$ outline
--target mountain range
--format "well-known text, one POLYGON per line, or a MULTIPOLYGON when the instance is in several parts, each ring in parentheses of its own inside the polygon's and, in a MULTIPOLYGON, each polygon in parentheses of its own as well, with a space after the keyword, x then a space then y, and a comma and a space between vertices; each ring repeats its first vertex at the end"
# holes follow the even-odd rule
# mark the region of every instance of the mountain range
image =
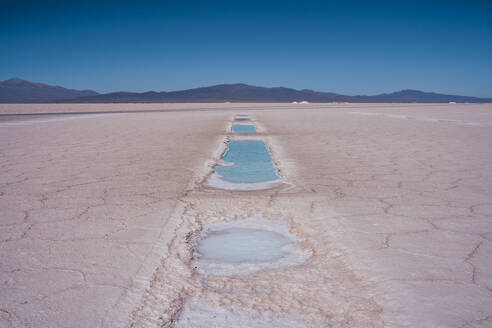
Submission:
POLYGON ((98 95, 97 92, 89 90, 78 90, 68 89, 58 86, 52 86, 40 83, 31 82, 17 78, 13 78, 0 83, 0 103, 19 103, 44 102, 81 97, 98 95))
POLYGON ((481 98, 464 96, 448 95, 409 89, 391 93, 386 93, 373 96, 349 96, 326 92, 320 92, 306 89, 300 90, 282 87, 274 87, 270 88, 241 84, 224 84, 178 91, 162 92, 149 91, 140 93, 134 92, 116 92, 101 94, 91 90, 77 90, 26 81, 16 78, 0 82, 0 103, 133 103, 197 102, 299 102, 303 101, 312 102, 353 102, 388 103, 392 102, 399 103, 430 103, 463 102, 477 103, 492 102, 492 98, 481 98))

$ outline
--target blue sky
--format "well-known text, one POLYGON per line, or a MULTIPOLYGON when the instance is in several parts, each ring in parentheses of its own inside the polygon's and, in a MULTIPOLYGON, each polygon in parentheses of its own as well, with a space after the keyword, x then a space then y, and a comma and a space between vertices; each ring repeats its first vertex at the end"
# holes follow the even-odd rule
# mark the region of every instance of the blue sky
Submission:
POLYGON ((304 88, 352 95, 390 92, 408 88, 455 94, 492 97, 492 1, 225 1, 46 1, 0 0, 0 80, 16 77, 34 81, 80 89, 90 88, 100 92, 120 91, 166 91, 225 83, 245 83, 264 86, 284 86, 300 89, 304 88))

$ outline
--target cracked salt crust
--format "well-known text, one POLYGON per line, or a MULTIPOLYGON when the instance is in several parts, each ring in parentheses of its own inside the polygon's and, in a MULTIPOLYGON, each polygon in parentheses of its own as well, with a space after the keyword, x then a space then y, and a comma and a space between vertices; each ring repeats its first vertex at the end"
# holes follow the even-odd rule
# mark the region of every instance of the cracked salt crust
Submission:
MULTIPOLYGON (((491 205, 486 195, 492 188, 492 177, 490 173, 490 148, 484 141, 490 133, 486 128, 491 122, 482 116, 492 109, 489 105, 474 105, 450 110, 442 105, 382 107, 360 106, 358 115, 322 110, 310 111, 309 120, 299 120, 295 126, 289 125, 293 132, 282 140, 288 156, 297 162, 298 177, 290 180, 319 195, 326 195, 325 201, 312 202, 314 214, 324 219, 323 227, 330 232, 329 237, 343 252, 342 259, 361 279, 365 280, 383 308, 382 315, 388 326, 453 327, 486 325, 491 323, 492 296, 490 287, 492 262, 475 258, 485 252, 482 247, 490 244, 491 212, 487 210, 478 214, 476 210, 491 205), (313 154, 320 149, 331 156, 325 161, 314 161, 305 154, 313 154), (474 130, 471 126, 479 123, 483 130, 474 130), (325 120, 324 127, 311 123, 325 120), (325 136, 322 131, 332 131, 325 136), (333 211, 333 216, 323 215, 333 211)), ((284 133, 283 128, 298 115, 294 113, 278 116, 272 112, 257 115, 258 119, 269 126, 269 131, 284 133)))
MULTIPOLYGON (((199 179, 209 170, 209 160, 223 134, 236 104, 161 105, 167 108, 209 108, 207 112, 139 114, 38 124, 10 126, 0 130, 0 226, 0 326, 124 326, 143 327, 172 326, 194 296, 208 307, 228 313, 236 311, 258 319, 264 312, 308 326, 371 327, 489 327, 492 322, 492 265, 489 254, 492 250, 491 155, 491 105, 308 104, 297 110, 293 104, 242 104, 274 137, 267 139, 284 177, 296 185, 288 190, 273 189, 242 194, 200 189, 199 179), (240 277, 200 276, 193 272, 191 239, 199 234, 204 216, 217 223, 245 218, 262 211, 266 217, 287 222, 293 234, 305 238, 299 245, 313 254, 304 264, 285 269, 257 272, 245 279, 240 277), (388 114, 394 117, 347 113, 351 111, 388 114), (173 140, 187 140, 177 146, 173 140)), ((60 110, 61 105, 0 105, 0 109, 29 111, 60 110)), ((69 110, 149 107, 150 105, 67 105, 69 110)))
POLYGON ((187 302, 175 326, 177 328, 186 328, 191 327, 198 328, 221 327, 238 327, 261 328, 265 327, 278 328, 308 328, 310 325, 287 318, 278 317, 273 313, 267 311, 256 316, 252 316, 239 310, 228 310, 218 307, 212 307, 196 298, 187 302))

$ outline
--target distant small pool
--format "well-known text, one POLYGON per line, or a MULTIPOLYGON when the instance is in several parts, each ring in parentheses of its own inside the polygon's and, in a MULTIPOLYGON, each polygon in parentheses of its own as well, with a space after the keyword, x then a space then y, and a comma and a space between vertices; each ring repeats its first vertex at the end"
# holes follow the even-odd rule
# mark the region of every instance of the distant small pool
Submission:
POLYGON ((235 133, 243 134, 252 133, 257 133, 256 127, 253 125, 234 124, 232 128, 232 131, 235 133))
POLYGON ((251 121, 251 119, 246 117, 237 117, 236 116, 235 121, 251 121))

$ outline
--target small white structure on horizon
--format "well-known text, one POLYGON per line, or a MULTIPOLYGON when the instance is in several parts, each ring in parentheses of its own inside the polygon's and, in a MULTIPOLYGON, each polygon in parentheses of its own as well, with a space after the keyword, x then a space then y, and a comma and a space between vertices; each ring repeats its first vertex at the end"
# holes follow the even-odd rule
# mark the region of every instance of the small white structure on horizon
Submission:
POLYGON ((456 102, 449 102, 449 104, 456 104, 456 102))
POLYGON ((307 101, 301 101, 300 104, 309 104, 309 102, 307 101))

